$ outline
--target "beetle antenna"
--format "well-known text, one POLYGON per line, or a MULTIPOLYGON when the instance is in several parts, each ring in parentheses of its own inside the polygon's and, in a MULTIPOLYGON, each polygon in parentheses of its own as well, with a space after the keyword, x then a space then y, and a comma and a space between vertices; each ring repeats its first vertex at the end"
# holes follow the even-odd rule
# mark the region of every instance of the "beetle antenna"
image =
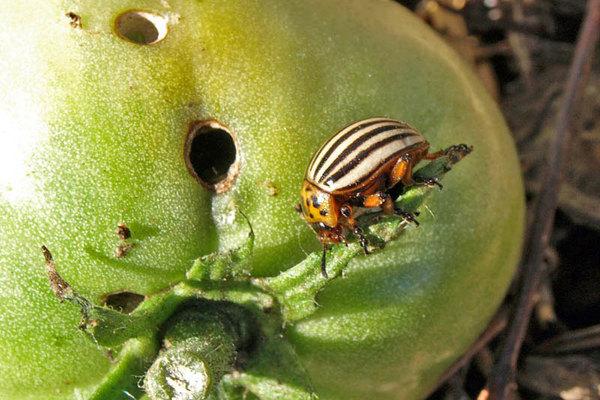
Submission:
POLYGON ((325 243, 323 243, 323 251, 321 261, 321 270, 322 276, 326 279, 328 279, 328 277, 326 269, 326 257, 327 247, 325 243))

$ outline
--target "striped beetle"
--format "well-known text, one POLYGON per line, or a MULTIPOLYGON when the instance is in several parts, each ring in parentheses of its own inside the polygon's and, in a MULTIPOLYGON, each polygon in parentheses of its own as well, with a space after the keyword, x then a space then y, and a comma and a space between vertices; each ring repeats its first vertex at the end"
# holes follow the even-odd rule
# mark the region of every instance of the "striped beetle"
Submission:
MULTIPOLYGON (((361 120, 345 127, 327 140, 315 154, 306 171, 301 194, 301 208, 304 218, 314 229, 323 245, 321 268, 322 275, 327 278, 325 264, 326 244, 345 242, 344 230, 353 231, 365 253, 369 255, 368 242, 354 217, 354 207, 368 208, 381 207, 385 213, 401 215, 408 221, 417 223, 412 214, 403 212, 394 207, 392 189, 400 181, 406 186, 415 185, 412 175, 413 167, 423 159, 432 160, 446 154, 446 150, 428 154, 429 144, 421 134, 407 123, 389 118, 378 117, 361 120)), ((439 185, 436 181, 418 183, 439 185)))

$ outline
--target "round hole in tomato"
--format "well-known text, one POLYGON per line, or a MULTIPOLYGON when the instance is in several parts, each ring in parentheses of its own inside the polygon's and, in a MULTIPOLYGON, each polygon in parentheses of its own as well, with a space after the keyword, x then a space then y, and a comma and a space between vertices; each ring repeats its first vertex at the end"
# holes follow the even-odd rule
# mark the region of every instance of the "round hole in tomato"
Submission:
POLYGON ((185 144, 184 154, 187 167, 192 176, 204 186, 219 193, 227 191, 232 185, 240 170, 240 163, 239 148, 235 137, 227 127, 216 121, 210 120, 208 121, 196 121, 191 124, 185 144))
POLYGON ((115 31, 120 37, 134 43, 148 45, 155 44, 165 39, 168 33, 168 26, 166 17, 146 11, 132 10, 123 13, 118 16, 115 21, 115 31))

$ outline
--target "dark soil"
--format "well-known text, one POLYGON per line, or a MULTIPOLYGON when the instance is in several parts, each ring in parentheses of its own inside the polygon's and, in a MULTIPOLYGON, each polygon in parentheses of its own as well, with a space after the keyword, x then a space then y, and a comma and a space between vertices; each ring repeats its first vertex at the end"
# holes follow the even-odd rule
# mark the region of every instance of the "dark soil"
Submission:
MULTIPOLYGON (((549 244, 545 251, 541 268, 541 281, 535 293, 535 304, 520 354, 516 374, 516 388, 507 398, 544 400, 557 399, 572 400, 600 398, 600 64, 596 59, 583 87, 579 90, 565 151, 566 156, 558 192, 558 205, 549 244)), ((520 155, 528 199, 530 226, 534 223, 532 210, 542 186, 549 146, 563 101, 569 67, 572 63, 576 43, 586 12, 586 1, 580 0, 402 0, 403 4, 410 8, 436 30, 469 61, 502 109, 514 136, 520 155)), ((512 322, 523 274, 517 274, 514 284, 507 296, 503 310, 493 322, 487 337, 479 341, 473 356, 461 361, 457 371, 444 379, 429 399, 487 399, 486 385, 493 374, 507 337, 508 328, 512 322)))

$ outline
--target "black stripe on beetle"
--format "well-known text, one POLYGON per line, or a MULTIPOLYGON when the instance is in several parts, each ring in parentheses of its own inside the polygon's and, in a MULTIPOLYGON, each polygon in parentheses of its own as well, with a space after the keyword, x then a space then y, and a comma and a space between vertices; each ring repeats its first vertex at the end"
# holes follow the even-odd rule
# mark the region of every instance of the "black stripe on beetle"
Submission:
MULTIPOLYGON (((367 182, 372 180, 373 175, 365 175, 359 179, 355 179, 352 183, 346 186, 340 188, 337 190, 346 190, 351 189, 356 186, 364 186, 367 182)), ((386 164, 394 160, 397 160, 398 152, 389 156, 378 164, 377 168, 375 168, 375 175, 379 175, 377 173, 378 169, 385 167, 386 164)), ((416 148, 420 146, 420 144, 416 144, 407 147, 408 151, 416 148)), ((335 181, 330 183, 328 180, 327 184, 331 185, 331 183, 335 183, 335 181)))
MULTIPOLYGON (((359 153, 357 157, 341 167, 327 178, 323 178, 320 182, 325 182, 329 186, 330 186, 341 178, 345 176, 353 170, 359 168, 364 161, 364 159, 370 156, 375 151, 399 139, 406 137, 405 135, 397 135, 388 138, 377 143, 359 153)), ((376 160, 379 162, 375 166, 375 168, 372 167, 367 170, 361 171, 361 177, 354 182, 360 182, 364 178, 368 178, 379 168, 394 159, 397 159, 400 155, 405 153, 420 145, 420 143, 409 146, 407 146, 389 155, 384 160, 376 160)))
MULTIPOLYGON (((333 170, 340 164, 344 162, 354 151, 358 149, 366 142, 378 136, 380 136, 391 131, 398 131, 398 129, 392 126, 383 126, 364 133, 361 137, 343 147, 340 154, 333 160, 330 163, 325 171, 321 172, 317 170, 314 176, 315 180, 321 181, 324 177, 330 175, 333 170)), ((371 148, 377 148, 386 140, 390 140, 389 136, 386 138, 371 144, 371 148)), ((411 133, 401 133, 397 135, 397 139, 401 139, 414 135, 411 133)))
MULTIPOLYGON (((368 127, 374 124, 380 123, 382 121, 378 119, 372 119, 374 120, 369 120, 362 123, 358 123, 358 125, 338 138, 334 144, 323 154, 320 162, 314 171, 317 171, 322 168, 323 164, 326 160, 330 158, 333 152, 337 147, 351 136, 365 130, 368 127)), ((350 125, 330 138, 322 147, 320 151, 316 154, 308 168, 311 169, 313 163, 319 158, 316 156, 320 155, 320 152, 324 150, 330 142, 347 129, 353 125, 350 125)))

